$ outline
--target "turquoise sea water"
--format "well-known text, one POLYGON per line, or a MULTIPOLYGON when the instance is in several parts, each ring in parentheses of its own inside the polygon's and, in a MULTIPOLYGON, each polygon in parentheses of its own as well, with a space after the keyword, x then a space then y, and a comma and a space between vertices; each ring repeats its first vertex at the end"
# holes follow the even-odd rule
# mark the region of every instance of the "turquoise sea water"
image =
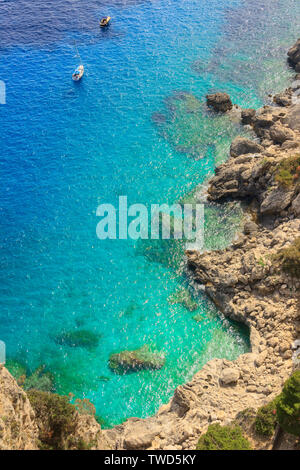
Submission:
MULTIPOLYGON (((180 269, 180 248, 167 243, 97 240, 96 233, 98 203, 118 204, 118 196, 128 195, 128 203, 173 203, 207 178, 217 164, 226 158, 231 137, 245 131, 229 120, 206 112, 203 103, 207 91, 220 89, 230 92, 235 103, 248 107, 262 105, 269 91, 280 90, 292 75, 284 60, 286 49, 297 36, 296 27, 300 17, 300 4, 295 0, 273 0, 245 2, 241 0, 170 0, 114 2, 78 1, 55 1, 19 0, 0 3, 0 79, 6 82, 7 104, 0 107, 1 182, 0 193, 1 227, 1 283, 0 338, 6 342, 8 358, 24 362, 30 372, 43 363, 54 375, 56 391, 90 399, 107 426, 121 422, 129 416, 149 416, 171 397, 176 386, 188 380, 212 357, 234 358, 249 349, 248 333, 241 327, 223 319, 204 295, 196 298, 198 311, 191 313, 182 305, 168 303, 169 296, 186 283, 180 269), (159 371, 147 371, 121 376, 114 375, 108 367, 109 354, 125 349, 135 349, 145 344, 165 355, 167 364, 159 371), (84 329, 98 334, 99 346, 90 349, 58 344, 56 337, 62 333, 84 329), (81 83, 73 83, 70 76, 78 62, 73 48, 75 38, 86 72, 81 83), (106 13, 114 18, 108 31, 98 29, 98 18, 106 13), (192 317, 202 313, 203 321, 198 324, 192 317)), ((239 209, 230 207, 224 211, 210 206, 206 216, 206 247, 226 246, 239 226, 239 209)))

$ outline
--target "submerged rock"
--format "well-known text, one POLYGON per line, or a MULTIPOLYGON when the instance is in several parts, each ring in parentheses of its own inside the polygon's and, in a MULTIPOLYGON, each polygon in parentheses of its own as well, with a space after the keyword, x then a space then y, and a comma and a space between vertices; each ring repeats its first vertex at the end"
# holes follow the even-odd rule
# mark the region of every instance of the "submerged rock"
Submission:
POLYGON ((132 316, 132 315, 135 311, 137 309, 138 305, 133 302, 131 302, 126 308, 119 313, 119 317, 128 316, 132 316))
POLYGON ((196 113, 200 111, 203 105, 193 94, 186 92, 181 92, 180 97, 185 103, 185 109, 187 113, 196 113))
POLYGON ((152 121, 155 126, 162 137, 168 141, 177 152, 188 154, 190 157, 197 160, 204 157, 214 159, 216 165, 223 161, 231 142, 232 138, 242 132, 249 133, 248 129, 242 131, 240 124, 241 124, 240 111, 232 109, 232 111, 227 113, 208 113, 206 103, 201 101, 195 96, 190 93, 182 91, 178 91, 173 93, 164 100, 165 109, 152 117, 152 121), (160 118, 160 113, 167 118, 164 120, 160 118))
POLYGON ((202 322, 203 320, 203 316, 201 314, 197 314, 193 316, 193 320, 197 322, 198 323, 202 322))
POLYGON ((166 117, 163 113, 155 112, 154 112, 151 117, 152 122, 159 124, 161 123, 165 123, 166 121, 166 117))
POLYGON ((184 251, 185 245, 184 240, 180 240, 172 239, 167 240, 162 239, 156 240, 147 240, 139 239, 136 247, 135 252, 136 256, 144 256, 149 262, 154 263, 159 263, 172 269, 179 270, 181 266, 184 255, 184 251))
POLYGON ((77 330, 73 331, 63 332, 55 337, 55 343, 62 345, 66 345, 70 347, 82 347, 90 349, 97 347, 99 340, 99 335, 87 330, 77 330))
POLYGON ((198 305, 193 299, 191 294, 188 289, 182 288, 173 294, 168 298, 168 302, 173 305, 174 304, 182 304, 186 309, 190 311, 194 311, 198 309, 198 305))
POLYGON ((161 369, 164 365, 165 361, 165 357, 159 354, 160 353, 151 352, 148 346, 144 345, 144 346, 138 349, 134 350, 127 350, 111 355, 109 361, 109 366, 111 370, 117 374, 123 375, 129 372, 136 372, 142 370, 149 369, 156 370, 161 369))
POLYGON ((215 111, 224 113, 231 110, 233 107, 230 97, 227 93, 223 93, 219 92, 218 93, 207 95, 207 104, 208 106, 213 108, 215 111))
POLYGON ((98 380, 102 382, 106 382, 110 381, 110 378, 106 376, 98 376, 98 380))

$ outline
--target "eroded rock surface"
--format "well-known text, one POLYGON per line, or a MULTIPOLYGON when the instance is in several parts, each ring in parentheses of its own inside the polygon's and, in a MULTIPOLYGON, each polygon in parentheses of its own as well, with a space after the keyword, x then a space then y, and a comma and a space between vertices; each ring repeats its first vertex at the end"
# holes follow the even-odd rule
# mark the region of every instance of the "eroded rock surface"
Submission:
POLYGON ((255 142, 243 137, 238 137, 233 140, 233 141, 231 145, 230 152, 230 156, 233 157, 237 157, 241 155, 257 153, 263 152, 263 148, 259 143, 255 142))
POLYGON ((230 97, 227 93, 223 93, 219 92, 218 93, 207 95, 207 105, 212 108, 217 112, 221 112, 224 113, 231 110, 233 107, 230 97))
POLYGON ((0 365, 0 450, 33 450, 37 449, 38 428, 35 422, 35 414, 25 393, 17 384, 15 380, 5 368, 0 365))
POLYGON ((295 68, 296 72, 300 72, 300 39, 298 39, 294 45, 289 49, 288 54, 289 61, 291 65, 295 68))
MULTIPOLYGON (((0 364, 0 450, 39 450, 43 444, 40 439, 46 430, 51 436, 52 430, 47 427, 52 418, 41 420, 36 414, 29 400, 26 392, 18 385, 16 381, 4 366, 0 364)), ((96 449, 101 450, 110 448, 109 442, 107 442, 99 424, 92 415, 79 413, 75 411, 72 432, 68 437, 70 441, 69 449, 77 449, 82 447, 86 449, 96 449)))

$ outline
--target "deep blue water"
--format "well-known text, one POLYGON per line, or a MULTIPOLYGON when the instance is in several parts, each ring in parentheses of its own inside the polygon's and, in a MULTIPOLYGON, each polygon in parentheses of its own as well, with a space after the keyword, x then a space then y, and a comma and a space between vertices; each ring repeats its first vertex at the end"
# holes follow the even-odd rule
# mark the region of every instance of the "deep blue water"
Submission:
MULTIPOLYGON (((202 106, 206 92, 219 88, 230 92, 235 102, 244 106, 261 106, 269 90, 280 90, 291 75, 284 60, 285 50, 296 37, 295 27, 300 16, 299 1, 266 0, 264 8, 258 0, 249 5, 241 0, 170 0, 114 2, 52 0, 46 4, 39 0, 0 1, 0 79, 6 82, 7 104, 0 106, 1 132, 0 240, 1 254, 1 283, 0 338, 6 342, 9 358, 24 362, 31 371, 42 363, 55 375, 57 391, 91 399, 108 426, 117 423, 130 416, 148 416, 169 399, 177 385, 186 381, 208 360, 214 357, 234 358, 249 349, 246 331, 222 318, 204 295, 196 299, 204 321, 197 323, 182 305, 171 305, 166 299, 185 283, 176 260, 164 245, 147 245, 132 241, 99 241, 96 236, 96 207, 103 202, 117 204, 119 195, 127 195, 129 203, 173 203, 212 173, 215 165, 226 158, 231 136, 244 131, 226 119, 207 115, 202 106), (159 371, 145 371, 124 376, 113 375, 107 363, 110 354, 124 349, 135 349, 146 343, 166 356, 166 365, 159 371), (98 347, 92 350, 56 344, 55 337, 63 332, 84 329, 101 335, 98 347), (78 62, 75 52, 75 39, 86 71, 81 83, 73 83, 70 76, 78 62), (107 13, 113 18, 110 28, 104 32, 98 26, 98 18, 107 13), (183 91, 200 108, 192 113, 178 96, 183 91)), ((207 236, 207 247, 223 246, 229 242, 239 224, 238 209, 229 209, 226 214, 212 208, 207 236)))

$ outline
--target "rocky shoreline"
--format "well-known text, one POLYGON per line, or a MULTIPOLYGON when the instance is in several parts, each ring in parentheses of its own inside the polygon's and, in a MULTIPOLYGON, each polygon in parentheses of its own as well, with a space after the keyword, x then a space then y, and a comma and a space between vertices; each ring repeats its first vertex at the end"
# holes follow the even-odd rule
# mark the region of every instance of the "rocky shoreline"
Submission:
MULTIPOLYGON (((300 153, 300 104, 297 100, 300 83, 297 75, 294 84, 282 94, 274 96, 274 106, 266 106, 259 110, 241 110, 241 124, 251 126, 257 138, 253 141, 240 137, 233 140, 228 161, 217 168, 214 177, 210 180, 207 196, 210 201, 220 202, 230 199, 242 200, 248 217, 243 232, 228 249, 201 254, 191 251, 187 252, 187 273, 195 289, 204 287, 208 294, 225 316, 245 323, 250 329, 251 353, 243 354, 235 361, 215 359, 206 364, 189 383, 178 387, 169 403, 162 406, 155 416, 145 419, 131 418, 121 425, 104 432, 113 449, 194 449, 201 433, 212 423, 229 424, 245 409, 252 408, 256 410, 280 393, 283 384, 297 365, 293 361, 300 334, 300 281, 279 269, 272 261, 272 255, 291 245, 300 234, 300 180, 287 187, 275 178, 281 163, 300 153)), ((208 95, 208 105, 220 112, 229 112, 233 107, 227 94, 208 95)), ((300 40, 289 52, 289 57, 295 67, 300 67, 300 40)), ((256 448, 270 448, 270 440, 255 442, 256 448)))
MULTIPOLYGON (((247 219, 243 231, 230 247, 224 250, 201 253, 193 251, 187 251, 187 274, 195 290, 204 289, 225 316, 245 323, 250 328, 251 352, 242 355, 235 361, 212 359, 187 384, 177 387, 170 402, 160 408, 156 415, 146 419, 130 418, 121 425, 103 431, 92 416, 77 416, 76 435, 94 443, 91 448, 106 449, 195 449, 199 437, 211 423, 228 424, 237 419, 244 410, 251 408, 256 410, 280 393, 283 384, 297 365, 297 341, 300 335, 300 280, 279 265, 275 260, 278 253, 289 248, 300 235, 300 175, 297 158, 300 154, 300 81, 297 75, 296 80, 284 93, 274 96, 274 106, 266 106, 259 110, 241 110, 241 123, 250 127, 257 138, 253 141, 240 137, 233 140, 228 161, 218 167, 209 183, 207 194, 208 200, 220 203, 227 200, 242 200, 247 219)), ((35 415, 26 395, 4 367, 0 367, 0 448, 37 449, 37 425, 35 415)), ((232 105, 228 95, 217 94, 215 101, 213 95, 209 95, 207 103, 219 112, 230 112, 232 105)), ((300 71, 300 39, 288 53, 289 61, 296 71, 300 71)), ((270 440, 257 442, 254 438, 254 448, 270 448, 270 440)))

